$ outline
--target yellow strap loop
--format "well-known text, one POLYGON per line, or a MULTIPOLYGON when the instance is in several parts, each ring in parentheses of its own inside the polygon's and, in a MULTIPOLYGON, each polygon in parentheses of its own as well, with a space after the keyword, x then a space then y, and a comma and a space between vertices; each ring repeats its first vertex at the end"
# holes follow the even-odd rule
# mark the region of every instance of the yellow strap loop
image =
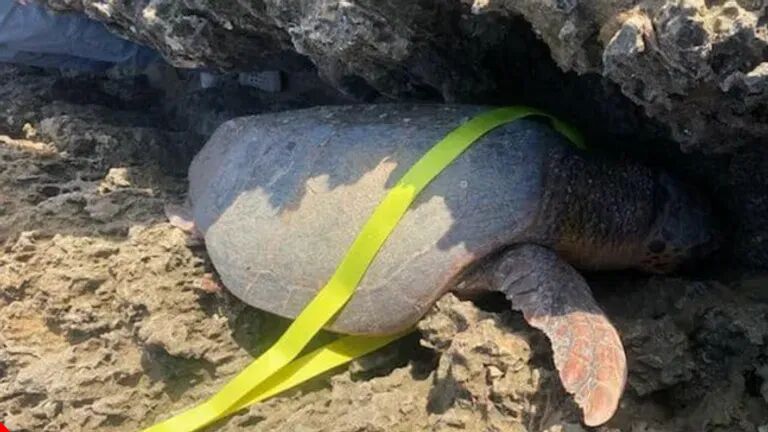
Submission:
POLYGON ((575 129, 545 113, 529 107, 513 106, 495 109, 479 114, 448 134, 411 167, 395 186, 390 190, 359 233, 329 281, 314 297, 277 342, 207 401, 145 430, 144 432, 175 432, 194 431, 249 405, 274 395, 328 370, 379 348, 405 334, 381 337, 345 336, 300 358, 292 363, 310 341, 342 308, 351 297, 375 256, 414 199, 436 176, 473 143, 491 130, 525 116, 539 115, 551 118, 553 127, 582 149, 584 141, 575 129))

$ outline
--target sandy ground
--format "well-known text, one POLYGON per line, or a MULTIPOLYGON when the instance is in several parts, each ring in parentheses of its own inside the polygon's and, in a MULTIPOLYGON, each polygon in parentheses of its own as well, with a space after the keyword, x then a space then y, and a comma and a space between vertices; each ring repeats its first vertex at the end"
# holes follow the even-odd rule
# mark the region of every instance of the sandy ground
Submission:
MULTIPOLYGON (((185 184, 182 174, 191 148, 201 145, 191 135, 171 130, 167 117, 142 107, 146 100, 116 84, 71 80, 0 67, 0 287, 0 420, 13 431, 129 431, 148 426, 210 395, 268 346, 285 327, 286 321, 243 305, 218 286, 202 245, 165 221, 162 204, 183 200, 185 184)), ((474 304, 447 295, 419 325, 419 331, 385 349, 221 422, 209 431, 329 431, 352 432, 395 431, 581 431, 577 409, 563 391, 554 372, 546 338, 532 330, 497 297, 474 304)), ((768 276, 740 273, 686 278, 611 274, 590 277, 597 297, 619 329, 628 351, 630 370, 628 389, 615 419, 597 430, 637 432, 696 431, 768 431, 768 276)))

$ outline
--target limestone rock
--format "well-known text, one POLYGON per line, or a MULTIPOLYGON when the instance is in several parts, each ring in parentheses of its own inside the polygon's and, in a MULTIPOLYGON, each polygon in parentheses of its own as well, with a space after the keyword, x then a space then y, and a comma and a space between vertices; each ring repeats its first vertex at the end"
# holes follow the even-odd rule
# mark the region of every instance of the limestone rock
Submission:
MULTIPOLYGON (((768 138, 768 26, 768 9, 762 0, 619 0, 440 0, 432 2, 397 0, 321 0, 317 1, 237 0, 218 1, 202 0, 46 0, 55 9, 84 11, 126 37, 155 47, 176 66, 254 69, 273 67, 289 69, 302 65, 302 56, 314 62, 322 76, 338 88, 364 98, 377 92, 395 98, 435 98, 478 101, 501 88, 525 58, 543 55, 532 45, 516 52, 517 59, 507 59, 507 49, 522 41, 513 34, 528 23, 545 43, 553 60, 565 71, 600 74, 653 117, 668 126, 684 150, 700 149, 711 152, 729 152, 742 145, 768 138), (509 62, 501 71, 495 69, 509 62)), ((520 95, 509 94, 509 101, 520 95)))

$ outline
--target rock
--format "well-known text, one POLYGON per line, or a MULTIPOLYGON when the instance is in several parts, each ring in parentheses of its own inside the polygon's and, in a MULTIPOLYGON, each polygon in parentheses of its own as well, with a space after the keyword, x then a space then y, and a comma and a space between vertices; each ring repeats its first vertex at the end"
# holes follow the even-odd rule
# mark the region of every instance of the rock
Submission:
MULTIPOLYGON (((542 338, 519 321, 511 319, 511 313, 493 314, 480 311, 471 302, 461 301, 451 294, 446 294, 417 326, 422 334, 422 344, 441 352, 426 408, 432 413, 431 421, 437 430, 453 428, 475 430, 476 425, 486 422, 485 426, 476 430, 497 430, 524 431, 527 417, 540 415, 549 410, 545 400, 551 397, 562 399, 564 391, 557 382, 557 376, 551 372, 551 366, 544 370, 533 363, 534 353, 546 358, 549 347, 542 338)), ((575 405, 565 404, 563 413, 548 412, 559 418, 567 417, 577 424, 579 415, 575 405)))
POLYGON ((668 318, 664 318, 656 320, 636 320, 629 329, 624 332, 625 348, 637 354, 629 357, 630 368, 634 372, 629 376, 628 385, 639 395, 644 396, 665 388, 689 381, 692 377, 695 366, 690 354, 687 337, 683 331, 668 318))
POLYGON ((132 181, 129 170, 123 167, 121 168, 110 168, 106 175, 99 186, 99 193, 106 193, 121 188, 126 188, 132 186, 132 181))
POLYGON ((762 378, 763 382, 760 389, 760 392, 767 405, 768 403, 768 365, 765 365, 757 371, 758 375, 762 378))
POLYGON ((25 231, 20 233, 14 245, 10 247, 10 252, 19 254, 26 255, 25 253, 31 252, 35 250, 35 231, 25 231))
MULTIPOLYGON (((486 60, 504 55, 506 48, 522 41, 513 34, 527 25, 513 17, 522 17, 545 43, 552 58, 564 70, 581 74, 598 73, 620 87, 623 94, 644 108, 647 114, 667 125, 685 150, 699 149, 712 152, 731 152, 739 146, 768 138, 768 121, 763 114, 768 98, 768 32, 764 31, 768 10, 761 1, 649 0, 640 1, 514 0, 444 0, 422 4, 402 0, 360 1, 325 0, 312 2, 265 0, 216 2, 159 0, 155 1, 46 0, 55 9, 81 10, 123 35, 156 48, 175 65, 182 67, 214 66, 228 69, 301 68, 301 56, 308 58, 328 81, 338 88, 364 98, 377 92, 395 98, 411 97, 477 101, 485 94, 497 92, 516 71, 514 63, 501 74, 493 68, 504 62, 486 60)), ((531 45, 514 53, 521 62, 547 53, 531 45)))

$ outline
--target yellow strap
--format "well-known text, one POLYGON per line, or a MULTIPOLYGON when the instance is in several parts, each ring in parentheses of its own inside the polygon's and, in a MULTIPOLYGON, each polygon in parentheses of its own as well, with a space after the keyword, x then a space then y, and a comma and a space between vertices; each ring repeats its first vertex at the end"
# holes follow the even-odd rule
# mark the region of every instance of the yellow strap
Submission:
POLYGON ((221 416, 222 418, 248 406, 278 394, 336 367, 372 352, 409 333, 412 329, 403 332, 385 336, 344 336, 293 361, 281 369, 274 375, 263 382, 249 393, 240 404, 221 416))
POLYGON ((547 114, 533 108, 515 106, 490 110, 478 115, 452 131, 418 160, 389 192, 363 227, 329 281, 315 296, 277 342, 207 401, 145 430, 144 432, 174 432, 195 431, 250 404, 275 394, 327 370, 389 343, 394 337, 374 338, 344 337, 301 358, 288 368, 285 367, 299 355, 309 342, 343 307, 350 298, 378 251, 417 195, 446 167, 475 141, 490 131, 502 125, 530 115, 542 115, 551 119, 555 128, 579 147, 583 147, 583 141, 575 130, 547 114))

